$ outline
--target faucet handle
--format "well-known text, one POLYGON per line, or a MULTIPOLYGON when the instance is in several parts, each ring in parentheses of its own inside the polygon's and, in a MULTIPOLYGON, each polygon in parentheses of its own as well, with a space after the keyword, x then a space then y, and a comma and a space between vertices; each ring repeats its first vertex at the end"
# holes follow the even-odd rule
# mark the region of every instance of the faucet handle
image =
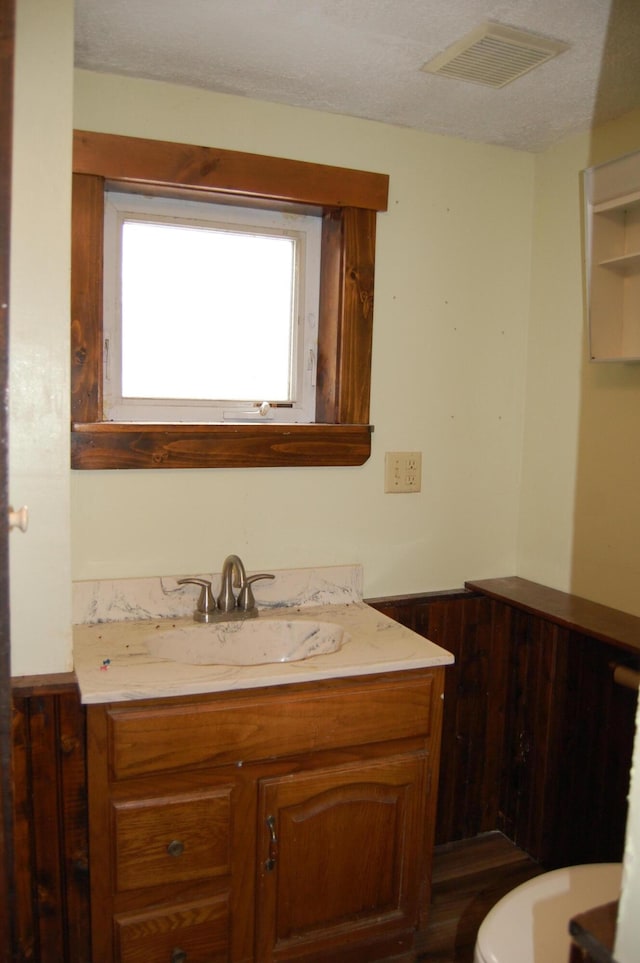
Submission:
POLYGON ((252 610, 256 607, 255 599, 251 585, 255 581, 263 579, 272 579, 276 578, 273 574, 265 573, 253 575, 245 578, 239 592, 237 600, 237 607, 241 610, 245 612, 252 610))
POLYGON ((195 584, 201 586, 201 591, 194 614, 195 621, 208 622, 211 614, 215 612, 216 604, 212 593, 211 582, 207 580, 198 578, 185 578, 177 580, 178 584, 195 584))

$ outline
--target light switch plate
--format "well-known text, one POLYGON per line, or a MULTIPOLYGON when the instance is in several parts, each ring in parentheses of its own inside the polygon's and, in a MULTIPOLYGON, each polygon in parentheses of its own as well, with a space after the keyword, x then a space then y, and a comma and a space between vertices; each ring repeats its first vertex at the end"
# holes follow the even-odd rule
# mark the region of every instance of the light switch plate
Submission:
POLYGON ((408 493, 421 492, 421 452, 413 451, 411 452, 386 452, 385 457, 385 493, 408 493))

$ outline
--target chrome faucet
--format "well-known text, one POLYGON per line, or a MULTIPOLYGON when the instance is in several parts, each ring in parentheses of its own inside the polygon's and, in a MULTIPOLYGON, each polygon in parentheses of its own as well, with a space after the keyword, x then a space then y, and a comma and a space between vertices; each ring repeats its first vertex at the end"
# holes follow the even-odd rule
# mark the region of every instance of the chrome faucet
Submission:
POLYGON ((178 584, 196 584, 201 587, 200 596, 194 614, 195 621, 204 623, 253 618, 259 614, 252 588, 252 583, 261 579, 274 579, 275 575, 266 573, 258 574, 247 577, 243 561, 236 555, 228 555, 223 564, 220 592, 215 600, 213 596, 210 581, 198 578, 184 578, 178 580, 178 584), (238 589, 238 595, 234 595, 234 588, 238 589))
POLYGON ((218 611, 225 614, 221 618, 251 618, 259 615, 251 585, 254 582, 261 579, 274 579, 274 574, 262 573, 247 577, 245 567, 239 556, 233 554, 226 557, 222 568, 220 593, 217 598, 218 611), (239 590, 236 598, 233 591, 234 586, 239 590))
POLYGON ((232 611, 236 608, 237 601, 233 591, 233 587, 241 588, 246 581, 246 573, 244 565, 239 556, 233 554, 226 557, 223 564, 221 576, 221 588, 217 600, 219 610, 226 613, 232 611))

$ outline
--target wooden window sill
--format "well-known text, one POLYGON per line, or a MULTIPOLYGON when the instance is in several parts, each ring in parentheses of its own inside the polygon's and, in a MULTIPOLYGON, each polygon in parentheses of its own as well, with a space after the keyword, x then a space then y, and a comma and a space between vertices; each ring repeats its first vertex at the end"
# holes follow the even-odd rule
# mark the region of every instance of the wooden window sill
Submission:
POLYGON ((370 457, 372 425, 316 424, 145 424, 94 422, 73 424, 71 435, 71 466, 77 469, 157 469, 270 467, 354 466, 363 464, 370 457))

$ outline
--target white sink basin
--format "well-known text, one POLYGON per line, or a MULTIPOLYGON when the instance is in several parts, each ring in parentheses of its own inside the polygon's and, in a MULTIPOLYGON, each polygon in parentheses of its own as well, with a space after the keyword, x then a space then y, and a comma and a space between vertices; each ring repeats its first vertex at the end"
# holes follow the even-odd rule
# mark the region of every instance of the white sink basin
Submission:
POLYGON ((231 621, 206 624, 194 623, 161 631, 146 642, 149 653, 154 657, 188 664, 207 665, 211 664, 243 666, 299 661, 338 650, 348 638, 341 626, 330 622, 300 619, 299 620, 259 618, 245 621, 231 621))

